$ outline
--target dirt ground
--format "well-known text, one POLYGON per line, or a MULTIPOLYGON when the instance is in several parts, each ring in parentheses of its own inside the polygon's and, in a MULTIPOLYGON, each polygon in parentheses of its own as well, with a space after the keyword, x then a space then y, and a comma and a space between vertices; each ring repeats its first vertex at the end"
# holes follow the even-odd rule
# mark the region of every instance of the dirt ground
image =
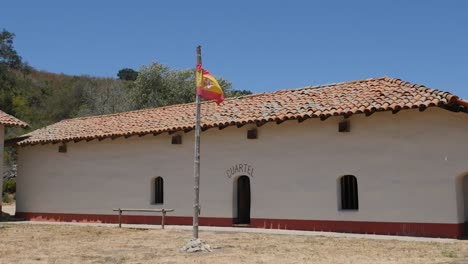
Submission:
POLYGON ((328 263, 373 263, 464 263, 468 264, 468 241, 459 241, 447 243, 433 242, 411 242, 388 240, 376 240, 341 238, 298 236, 223 232, 201 232, 201 237, 216 249, 210 253, 184 253, 179 250, 191 235, 190 231, 176 230, 149 230, 108 227, 74 226, 62 225, 40 225, 0 223, 0 263, 328 263))

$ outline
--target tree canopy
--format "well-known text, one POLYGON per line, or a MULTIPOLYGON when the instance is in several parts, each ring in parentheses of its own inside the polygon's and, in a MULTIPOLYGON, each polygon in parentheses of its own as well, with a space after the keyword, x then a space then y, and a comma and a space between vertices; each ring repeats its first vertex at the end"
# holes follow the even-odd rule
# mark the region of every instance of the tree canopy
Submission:
MULTIPOLYGON (((132 92, 132 99, 134 104, 134 108, 145 108, 162 106, 176 104, 194 102, 195 100, 195 69, 190 69, 184 70, 174 69, 156 62, 153 62, 152 64, 142 67, 134 85, 132 92)), ((228 81, 221 78, 220 77, 219 82, 224 91, 228 94, 232 89, 232 84, 228 81)))
POLYGON ((118 71, 117 75, 120 80, 130 81, 134 81, 136 80, 138 76, 138 72, 130 68, 125 68, 118 71))
POLYGON ((22 59, 17 53, 13 46, 13 41, 15 36, 16 35, 3 29, 0 33, 0 63, 3 64, 8 67, 14 69, 20 69, 22 65, 22 59))

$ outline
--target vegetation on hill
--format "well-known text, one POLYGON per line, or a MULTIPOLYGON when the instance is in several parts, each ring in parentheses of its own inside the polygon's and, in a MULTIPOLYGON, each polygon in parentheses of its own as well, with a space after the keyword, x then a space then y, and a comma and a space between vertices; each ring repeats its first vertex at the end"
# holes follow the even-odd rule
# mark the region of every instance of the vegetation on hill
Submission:
MULTIPOLYGON (((74 76, 52 73, 35 69, 27 64, 17 52, 14 47, 14 34, 3 29, 0 33, 0 110, 12 115, 30 124, 30 131, 65 119, 82 116, 99 115, 162 106, 172 104, 195 102, 195 75, 193 69, 182 70, 174 69, 156 62, 142 67, 138 72, 129 68, 124 68, 117 73, 118 79, 87 76, 74 76)), ((227 97, 246 95, 252 92, 245 90, 234 90, 230 82, 220 77, 219 82, 224 89, 227 97)), ((24 129, 10 128, 7 132, 7 139, 25 133, 24 129)), ((10 152, 5 157, 8 164, 14 163, 14 157, 10 152)))
MULTIPOLYGON (((144 66, 138 71, 128 68, 121 69, 117 74, 118 79, 87 76, 73 76, 37 70, 25 63, 21 57, 14 48, 14 34, 3 29, 0 34, 0 109, 25 121, 34 129, 65 119, 82 116, 106 114, 181 103, 194 102, 195 98, 195 78, 193 69, 181 70, 154 62, 149 65, 144 66)), ((234 90, 231 83, 220 77, 219 82, 224 89, 227 97, 246 95, 252 92, 245 90, 234 90)))

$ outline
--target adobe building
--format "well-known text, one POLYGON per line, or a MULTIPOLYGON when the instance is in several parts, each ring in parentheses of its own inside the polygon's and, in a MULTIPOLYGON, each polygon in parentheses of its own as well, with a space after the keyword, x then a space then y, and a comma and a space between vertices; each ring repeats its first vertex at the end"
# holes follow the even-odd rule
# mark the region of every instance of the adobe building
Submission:
MULTIPOLYGON (((201 225, 224 226, 244 226, 268 228, 457 238, 463 236, 468 220, 468 103, 449 93, 391 78, 385 77, 259 94, 228 99, 219 106, 212 102, 202 102, 201 167, 201 225)), ((182 104, 116 114, 68 119, 29 133, 26 138, 18 143, 17 215, 30 220, 73 221, 115 223, 118 219, 112 208, 167 208, 176 210, 167 218, 167 225, 191 225, 193 208, 193 164, 195 104, 182 104)), ((136 213, 122 218, 127 223, 159 223, 160 217, 150 213, 136 213)))
MULTIPOLYGON (((7 127, 21 127, 26 128, 28 125, 24 122, 2 111, 0 111, 0 198, 2 198, 1 196, 3 188, 3 153, 5 137, 5 131, 7 127)), ((0 218, 2 215, 2 203, 3 199, 0 199, 0 218)))

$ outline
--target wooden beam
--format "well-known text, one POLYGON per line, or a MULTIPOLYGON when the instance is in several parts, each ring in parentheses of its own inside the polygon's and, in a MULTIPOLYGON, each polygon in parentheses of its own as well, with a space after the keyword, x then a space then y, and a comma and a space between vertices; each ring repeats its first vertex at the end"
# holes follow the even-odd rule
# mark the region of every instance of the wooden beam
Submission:
POLYGON ((31 136, 20 136, 22 137, 18 137, 10 139, 4 141, 4 145, 7 146, 13 146, 17 145, 17 143, 22 141, 30 137, 31 136))
POLYGON ((217 128, 220 130, 222 130, 228 127, 230 125, 221 125, 217 128))
POLYGON ((161 229, 164 229, 165 227, 165 219, 166 213, 165 209, 162 209, 162 214, 161 225, 161 229))
POLYGON ((260 127, 266 124, 268 122, 266 121, 257 121, 256 124, 257 127, 260 127))
POLYGON ((284 122, 286 120, 277 120, 276 123, 278 125, 284 122))

